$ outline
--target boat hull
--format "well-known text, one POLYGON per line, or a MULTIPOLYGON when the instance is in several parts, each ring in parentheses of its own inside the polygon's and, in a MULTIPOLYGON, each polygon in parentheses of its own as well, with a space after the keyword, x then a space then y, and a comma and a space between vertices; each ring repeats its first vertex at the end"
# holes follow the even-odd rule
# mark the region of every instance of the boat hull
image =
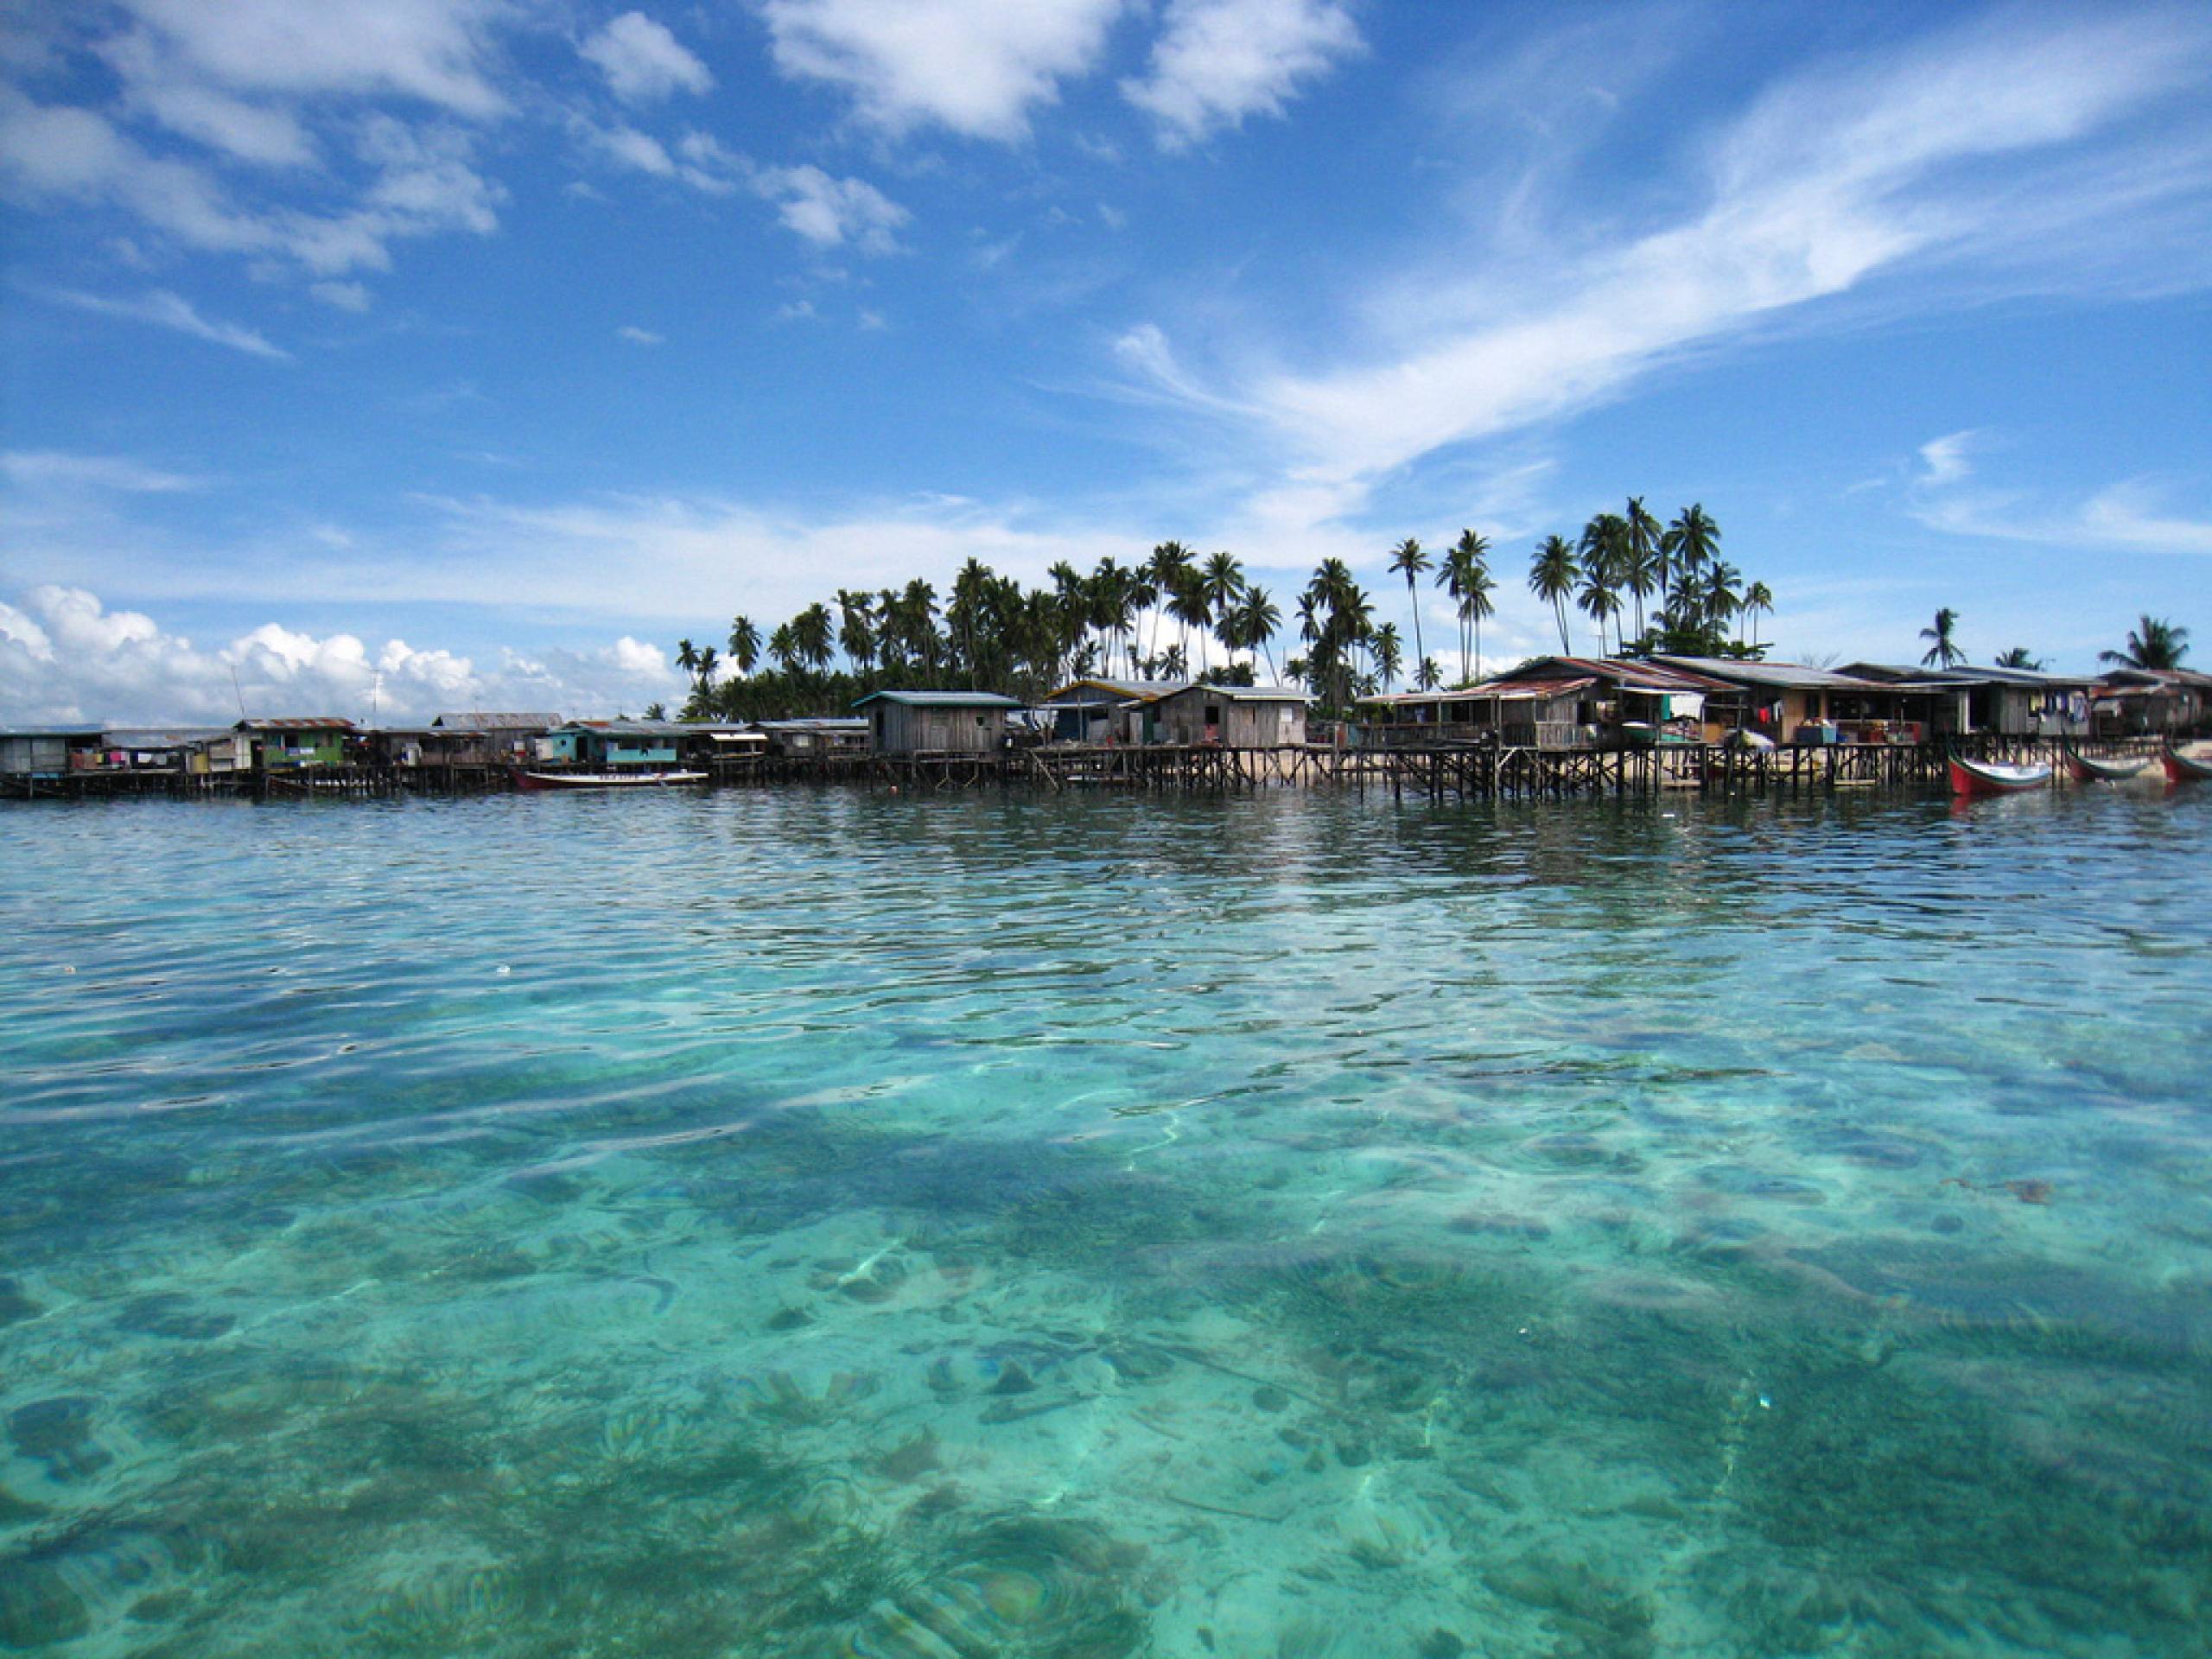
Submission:
POLYGON ((2069 773, 2078 783, 2104 782, 2113 783, 2126 781, 2140 775, 2149 763, 2142 759, 2121 761, 2099 760, 2082 755, 2069 747, 2065 753, 2069 773))
POLYGON ((1955 755, 1948 761, 1952 792, 1963 799, 2016 794, 2042 787, 2049 782, 2052 769, 2048 766, 2010 766, 1970 761, 1955 755))
POLYGON ((2171 784, 2212 782, 2212 760, 2200 760, 2168 748, 2161 757, 2167 781, 2171 784))
POLYGON ((709 775, 699 772, 680 772, 627 774, 537 772, 517 769, 512 775, 518 790, 530 791, 588 789, 660 788, 705 783, 709 775))

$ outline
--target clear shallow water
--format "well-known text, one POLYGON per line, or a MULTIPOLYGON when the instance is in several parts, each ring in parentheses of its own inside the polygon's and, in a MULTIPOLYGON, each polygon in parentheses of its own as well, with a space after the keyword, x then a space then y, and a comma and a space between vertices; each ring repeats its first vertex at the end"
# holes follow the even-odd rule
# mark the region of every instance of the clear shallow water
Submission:
POLYGON ((1895 798, 1419 810, 1289 795, 1222 803, 784 793, 263 807, 159 804, 0 812, 0 1644, 80 1655, 1420 1656, 2191 1655, 2212 1649, 2212 1102, 2200 1058, 2212 1020, 2211 794, 2078 793, 1974 809, 1895 798))

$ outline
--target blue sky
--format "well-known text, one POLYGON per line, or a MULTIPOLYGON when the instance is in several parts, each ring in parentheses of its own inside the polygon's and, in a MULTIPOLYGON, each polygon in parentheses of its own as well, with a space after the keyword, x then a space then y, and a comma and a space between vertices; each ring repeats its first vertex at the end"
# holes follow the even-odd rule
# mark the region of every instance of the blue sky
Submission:
MULTIPOLYGON (((1777 655, 1901 659, 1942 604, 1977 659, 2015 644, 2083 669, 2145 609, 2212 635, 2212 20, 2202 9, 1461 5, 1348 0, 719 0, 648 9, 519 0, 125 0, 118 5, 0 3, 0 719, 218 717, 228 711, 367 713, 496 704, 604 713, 671 693, 676 639, 718 640, 737 611, 768 624, 838 588, 949 578, 968 556, 1038 582, 1053 561, 1138 560, 1161 538, 1233 550, 1284 604, 1320 556, 1347 558, 1409 636, 1409 600, 1382 568, 1396 541, 1488 535, 1502 603, 1483 648, 1497 663, 1558 643, 1522 579, 1534 544, 1637 493, 1662 517, 1701 501, 1731 561, 1775 591, 1777 655)), ((1453 632, 1442 595, 1422 596, 1432 655, 1453 632)))

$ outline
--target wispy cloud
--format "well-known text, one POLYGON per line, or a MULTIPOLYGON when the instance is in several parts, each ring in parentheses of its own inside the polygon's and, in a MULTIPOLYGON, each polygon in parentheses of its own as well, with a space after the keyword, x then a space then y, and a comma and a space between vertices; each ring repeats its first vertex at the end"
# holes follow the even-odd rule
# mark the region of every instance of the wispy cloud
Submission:
POLYGON ((42 296, 56 302, 94 314, 132 320, 166 328, 255 356, 286 362, 292 357, 255 330, 242 326, 207 319, 188 302, 170 290, 156 289, 137 298, 110 297, 71 290, 54 290, 42 296))
MULTIPOLYGON (((1883 56, 1820 64, 1769 91, 1702 146, 1699 175, 1662 181, 1661 199, 1697 204, 1625 239, 1592 242, 1567 227, 1494 255, 1478 225, 1457 245, 1355 295, 1338 338, 1354 342, 1333 365, 1264 367, 1312 351, 1262 336, 1214 342, 1221 372, 1204 375, 1181 359, 1167 331, 1148 324, 1124 334, 1120 355, 1158 391, 1208 412, 1239 411, 1240 438, 1269 455, 1277 477, 1260 495, 1270 518, 1357 512, 1378 480, 1446 447, 1528 428, 1604 402, 1661 365, 1745 337, 1910 266, 1993 245, 2008 203, 2055 154, 2103 143, 2113 156, 2156 152, 2162 141, 2129 121, 2202 72, 2212 51, 2212 26, 2177 11, 2071 21, 2019 13, 1955 29, 1883 56)), ((2070 232, 2047 238, 2054 283, 2064 283, 2064 251, 2086 238, 2129 236, 2133 220, 2110 214, 2108 192, 2040 201, 2038 223, 2070 232)), ((2212 201, 2208 181, 2158 171, 2176 199, 2212 201)), ((1529 202, 1516 202, 1516 223, 1543 222, 1529 202)))
POLYGON ((125 457, 81 454, 47 450, 9 452, 0 455, 0 474, 18 488, 85 488, 156 494, 193 491, 204 487, 205 480, 150 467, 125 457))
POLYGON ((1989 486, 1977 479, 1967 442, 1980 435, 1962 431, 1929 441, 1918 452, 1923 465, 1906 489, 1906 511, 1916 522, 1948 535, 2037 546, 2105 549, 2158 554, 2212 554, 2212 521, 2177 515, 2166 505, 2157 481, 2144 476, 2124 480, 2082 500, 2067 501, 2047 490, 1989 486))
POLYGON ((406 122, 382 112, 359 122, 352 167, 343 178, 311 175, 311 184, 326 196, 324 212, 300 207, 291 195, 261 200, 243 200, 219 175, 194 160, 153 154, 96 110, 43 105, 0 86, 0 194, 35 207, 63 207, 90 203, 112 205, 187 250, 289 262, 313 276, 329 278, 359 269, 387 270, 394 242, 454 230, 489 234, 505 193, 473 165, 474 137, 456 126, 406 122))
POLYGON ((1144 77, 1122 81, 1123 96, 1154 119, 1161 148, 1179 149, 1256 114, 1280 116, 1301 82, 1316 80, 1363 47, 1360 34, 1348 10, 1335 0, 1173 0, 1144 77))
POLYGON ((1918 452, 1923 465, 1923 483, 1932 486, 1948 486, 1967 477, 1971 469, 1967 458, 1967 448, 1978 434, 1968 429, 1933 439, 1922 446, 1918 452))
POLYGON ((2103 491, 2086 503, 2080 516, 2082 528, 2091 539, 2152 552, 2212 554, 2212 519, 2183 518, 2165 509, 2152 480, 2131 480, 2103 491))
POLYGON ((635 325, 625 324, 616 329, 617 337, 627 342, 642 346, 657 346, 664 343, 664 336, 635 325))
POLYGON ((321 282, 310 284, 309 292, 318 301, 334 308, 357 313, 367 311, 371 303, 371 294, 364 284, 353 282, 321 282))

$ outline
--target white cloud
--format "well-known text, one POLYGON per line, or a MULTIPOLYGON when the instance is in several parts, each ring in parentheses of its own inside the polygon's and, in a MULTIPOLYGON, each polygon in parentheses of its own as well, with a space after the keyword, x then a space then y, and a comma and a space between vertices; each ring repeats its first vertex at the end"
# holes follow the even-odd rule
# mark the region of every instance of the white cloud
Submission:
POLYGON ((124 107, 236 160, 270 167, 298 168, 315 163, 316 148, 295 111, 279 105, 244 99, 210 86, 181 67, 176 56, 143 29, 129 31, 104 41, 96 48, 124 85, 124 107))
POLYGON ((2212 554, 2212 520, 2183 518, 2163 509, 2149 480, 2132 480, 2110 487, 2085 503, 2080 522, 2087 539, 2152 552, 2212 554))
POLYGON ((849 93, 861 118, 896 135, 931 124, 971 137, 1008 140, 1026 136, 1031 106, 1056 100, 1060 81, 1082 76, 1095 66, 1124 0, 765 0, 760 11, 771 32, 772 58, 786 78, 823 82, 849 93))
POLYGON ((1924 467, 1923 481, 1929 486, 1942 486, 1966 478, 1972 469, 1967 453, 1977 434, 1970 429, 1936 438, 1923 445, 1918 452, 1924 467))
POLYGON ((713 79, 705 64, 677 41, 666 27, 634 10, 616 17, 585 40, 579 48, 582 55, 601 69, 615 95, 628 103, 644 103, 664 99, 680 91, 701 95, 713 87, 713 79))
POLYGON ((50 451, 13 451, 0 455, 0 471, 12 486, 22 489, 90 488, 137 493, 166 493, 197 490, 204 486, 200 479, 151 467, 124 457, 80 454, 50 451))
MULTIPOLYGON (((1569 221, 1550 242, 1495 256, 1479 228, 1370 289, 1351 327, 1319 337, 1351 342, 1335 365, 1257 368, 1230 378, 1230 393, 1207 392, 1157 329, 1129 331, 1122 354, 1160 394, 1237 417, 1249 438, 1271 451, 1279 479, 1262 497, 1283 514, 1357 511, 1376 480, 1445 447, 1529 426, 1600 402, 1656 366, 1823 299, 1844 295, 1917 257, 1930 262, 1997 231, 2020 171, 2054 146, 2111 134, 2123 146, 2140 137, 2125 121, 2202 69, 2212 31, 2172 14, 2078 22, 2015 15, 1933 38, 1901 54, 1850 65, 1822 64, 1768 93, 1710 147, 1698 206, 1624 238, 1590 238, 1569 221)), ((2076 241, 2126 229, 2107 213, 2109 194, 2087 191, 2068 203, 2042 202, 2038 226, 2067 222, 2075 234, 2047 239, 2056 261, 2076 241)), ((1255 342, 1243 355, 1265 363, 1282 348, 1255 342)))
POLYGON ((212 321, 202 316, 191 303, 171 291, 156 289, 136 299, 113 298, 67 290, 55 291, 46 297, 87 312, 146 322, 253 355, 279 360, 289 360, 291 355, 270 342, 263 334, 242 326, 212 321))
POLYGON ((492 22, 509 10, 505 0, 378 0, 372 4, 302 5, 296 0, 126 0, 126 4, 175 54, 181 68, 219 86, 250 92, 284 94, 399 94, 471 118, 486 118, 505 112, 509 101, 491 85, 487 36, 492 22))
POLYGON ((416 648, 397 638, 373 647, 351 632, 317 637, 272 621, 258 626, 212 652, 167 631, 143 612, 108 610, 96 594, 82 588, 46 583, 0 605, 0 720, 26 722, 97 719, 123 723, 227 722, 236 718, 240 701, 255 715, 336 715, 365 721, 372 709, 385 721, 422 719, 454 707, 521 707, 579 715, 607 714, 682 696, 682 681, 662 648, 626 635, 606 647, 522 654, 503 650, 496 667, 480 671, 470 658, 441 648, 416 648))
POLYGON ((706 193, 721 195, 731 194, 739 188, 738 181, 750 171, 752 164, 747 158, 725 149, 712 135, 695 130, 687 132, 678 143, 676 151, 683 159, 678 170, 686 183, 706 193))
POLYGON ((658 177, 672 177, 677 172, 676 164, 658 139, 629 126, 605 128, 580 119, 576 129, 597 149, 617 164, 658 177))
POLYGON ((887 254, 896 251, 895 232, 911 219, 910 213, 871 185, 856 178, 836 179, 817 167, 804 165, 797 167, 758 167, 751 170, 750 182, 756 194, 777 204, 781 223, 817 247, 833 247, 849 244, 865 253, 887 254))
POLYGON ((1327 74, 1340 60, 1362 49, 1361 36, 1346 8, 1334 0, 1173 0, 1163 31, 1154 44, 1146 77, 1122 81, 1123 95, 1154 118, 1162 148, 1181 148, 1255 114, 1279 116, 1300 84, 1327 74))
POLYGON ((617 337, 627 342, 643 346, 656 346, 664 343, 664 336, 635 325, 625 324, 616 329, 617 337))
POLYGON ((473 169, 471 137, 454 126, 405 124, 389 115, 372 115, 360 125, 356 155, 369 170, 368 182, 344 209, 323 214, 288 205, 242 207, 221 182, 196 164, 150 155, 96 111, 42 105, 0 87, 0 193, 37 207, 58 201, 109 201, 193 250, 288 257, 318 276, 337 276, 354 268, 388 269, 391 241, 460 228, 485 235, 496 228, 500 189, 473 169))
POLYGON ((309 292, 317 300, 335 308, 356 313, 366 311, 372 303, 369 290, 362 283, 347 282, 320 282, 310 284, 309 292))
POLYGON ((2138 477, 2112 485, 2078 504, 2055 499, 2051 491, 1974 486, 1974 469, 1966 458, 1968 441, 1981 435, 1967 430, 1932 440, 1918 451, 1923 465, 1906 492, 1905 510, 1917 522, 1948 535, 2056 548, 2095 548, 2158 554, 2212 554, 2212 521, 2178 516, 2164 505, 2153 480, 2138 477))
POLYGON ((881 332, 888 328, 887 320, 882 313, 873 309, 863 308, 858 311, 855 321, 857 328, 862 332, 881 332))

